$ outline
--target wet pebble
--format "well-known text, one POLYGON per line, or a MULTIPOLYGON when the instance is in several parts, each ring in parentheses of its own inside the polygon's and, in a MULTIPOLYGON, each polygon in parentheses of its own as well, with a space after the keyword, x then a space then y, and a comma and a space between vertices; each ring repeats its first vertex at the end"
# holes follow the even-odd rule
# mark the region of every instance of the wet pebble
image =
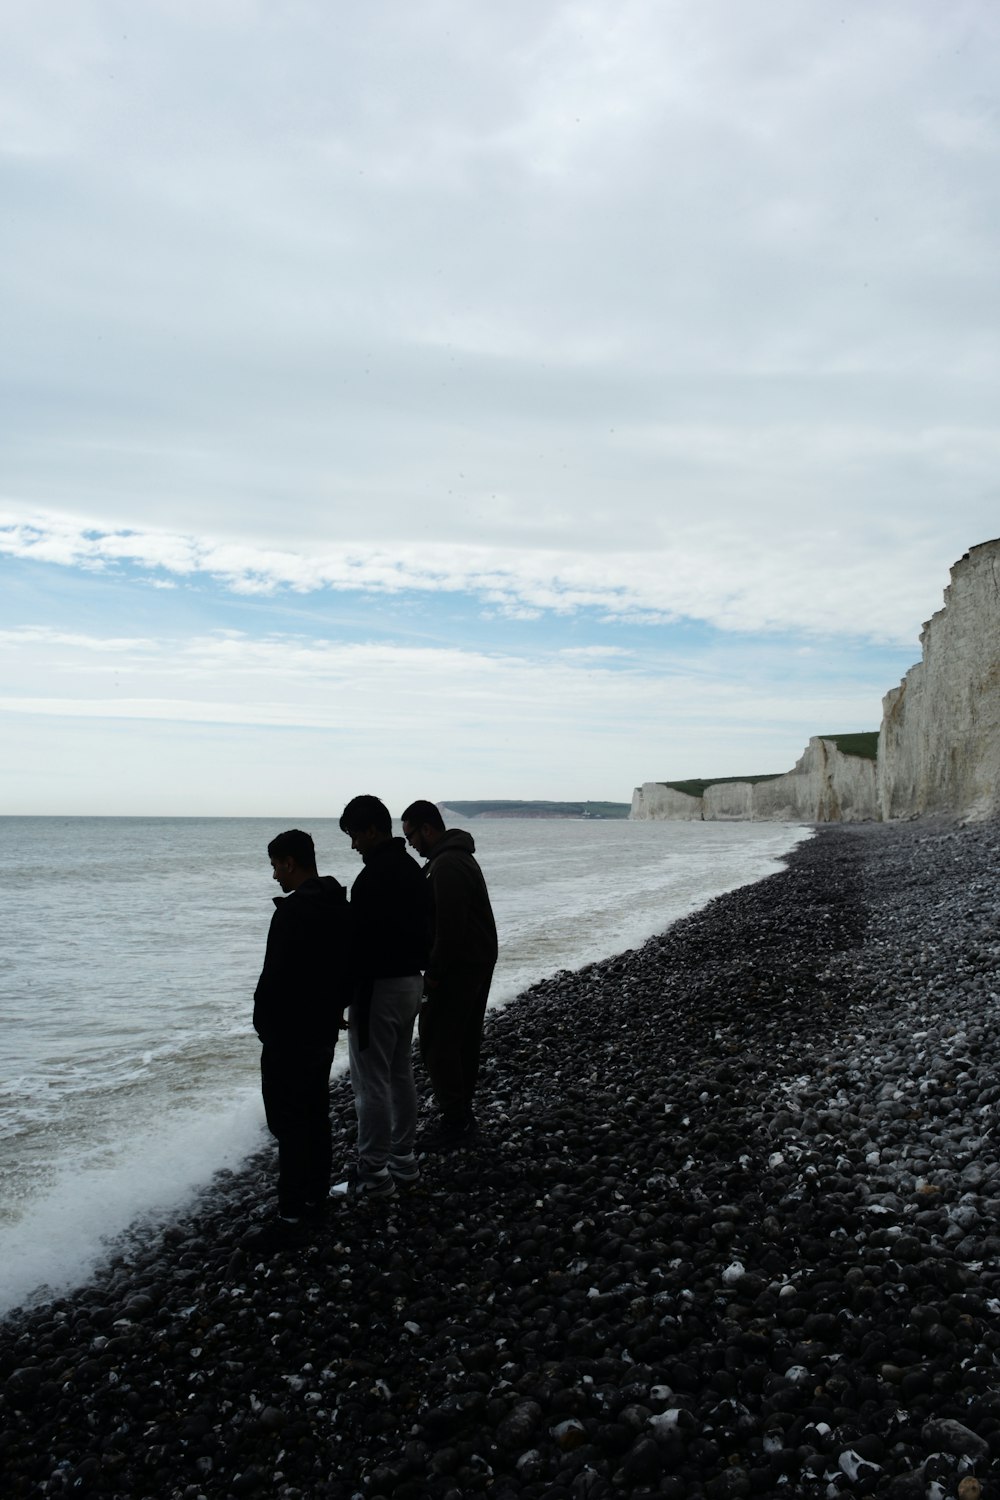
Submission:
MULTIPOLYGON (((425 1157, 422 1183, 389 1205, 334 1210, 326 1227, 300 1249, 258 1256, 250 1232, 274 1206, 271 1152, 220 1178, 188 1217, 155 1234, 138 1229, 94 1282, 73 1296, 11 1315, 0 1330, 0 1457, 5 1495, 315 1496, 322 1500, 600 1500, 623 1493, 677 1500, 884 1494, 900 1499, 980 1500, 998 1486, 1000 1403, 992 1384, 1000 1350, 1000 1091, 994 1065, 1000 1050, 1000 828, 927 823, 824 829, 790 855, 787 872, 720 898, 641 948, 538 985, 487 1021, 477 1143, 453 1157, 425 1157)), ((333 1090, 335 1140, 349 1146, 355 1123, 347 1084, 333 1090)))

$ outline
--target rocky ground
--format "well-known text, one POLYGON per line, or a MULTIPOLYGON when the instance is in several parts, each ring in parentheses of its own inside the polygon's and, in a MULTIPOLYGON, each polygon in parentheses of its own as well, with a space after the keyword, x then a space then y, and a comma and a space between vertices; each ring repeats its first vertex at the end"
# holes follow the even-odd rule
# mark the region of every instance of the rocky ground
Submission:
MULTIPOLYGON (((0 1329, 0 1466, 5 1496, 299 1496, 525 1500, 870 1495, 933 1500, 1000 1496, 1000 1087, 995 1076, 1000 1039, 1000 827, 916 824, 823 829, 790 857, 788 871, 716 901, 640 949, 537 986, 488 1022, 479 1142, 459 1155, 426 1159, 423 1184, 388 1205, 337 1209, 309 1246, 260 1259, 240 1243, 271 1200, 270 1153, 219 1181, 187 1220, 124 1247, 103 1277, 74 1296, 12 1317, 0 1329)), ((336 1131, 347 1149, 353 1129, 349 1090, 335 1086, 336 1131)))

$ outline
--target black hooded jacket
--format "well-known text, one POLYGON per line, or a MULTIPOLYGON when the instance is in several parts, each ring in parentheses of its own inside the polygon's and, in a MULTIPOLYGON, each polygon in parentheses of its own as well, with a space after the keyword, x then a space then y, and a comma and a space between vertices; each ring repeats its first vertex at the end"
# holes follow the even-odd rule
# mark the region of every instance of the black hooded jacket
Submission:
POLYGON ((352 885, 350 902, 352 973, 351 1025, 357 1027, 358 1045, 363 1050, 369 1045, 371 1007, 375 980, 420 975, 426 965, 430 944, 431 916, 429 894, 423 873, 408 853, 403 838, 393 837, 385 839, 364 856, 364 867, 352 885))
POLYGON ((364 867, 352 885, 350 905, 353 976, 363 990, 376 979, 414 975, 423 971, 429 954, 431 917, 429 893, 420 867, 408 853, 403 838, 392 837, 377 845, 365 858, 364 867))
POLYGON ((274 898, 275 909, 269 929, 263 968, 254 995, 253 1025, 262 1042, 273 1045, 283 1042, 314 1042, 331 1047, 336 1041, 339 1018, 347 997, 349 951, 348 908, 344 887, 332 876, 310 878, 288 896, 274 898))
POLYGON ((475 844, 472 836, 464 830, 452 829, 444 833, 430 851, 426 872, 433 898, 434 918, 434 935, 427 973, 429 978, 439 980, 461 972, 492 970, 498 958, 497 929, 484 877, 474 856, 475 844))

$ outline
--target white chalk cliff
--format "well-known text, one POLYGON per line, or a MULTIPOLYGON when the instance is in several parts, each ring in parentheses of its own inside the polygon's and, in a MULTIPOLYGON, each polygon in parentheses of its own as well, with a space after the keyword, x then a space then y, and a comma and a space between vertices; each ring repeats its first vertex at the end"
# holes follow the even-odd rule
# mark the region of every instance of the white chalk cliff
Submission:
POLYGON ((978 819, 1000 814, 1000 538, 975 547, 953 566, 944 606, 922 627, 922 659, 884 699, 877 761, 842 753, 833 740, 814 736, 794 768, 784 775, 753 783, 736 781, 709 784, 700 798, 650 781, 635 789, 630 816, 634 819, 766 820, 815 822, 887 819, 942 812, 978 819))
POLYGON ((701 797, 686 794, 662 783, 647 782, 634 789, 629 817, 633 820, 703 820, 703 802, 701 797))
POLYGON ((879 816, 886 819, 930 813, 958 813, 973 821, 1000 813, 1000 539, 972 548, 952 569, 943 607, 924 625, 921 636, 922 659, 884 699, 878 763, 879 816))
POLYGON ((875 761, 842 753, 833 740, 815 736, 790 773, 757 782, 733 781, 710 784, 699 798, 658 783, 646 783, 634 790, 630 818, 816 822, 870 820, 877 817, 875 761))

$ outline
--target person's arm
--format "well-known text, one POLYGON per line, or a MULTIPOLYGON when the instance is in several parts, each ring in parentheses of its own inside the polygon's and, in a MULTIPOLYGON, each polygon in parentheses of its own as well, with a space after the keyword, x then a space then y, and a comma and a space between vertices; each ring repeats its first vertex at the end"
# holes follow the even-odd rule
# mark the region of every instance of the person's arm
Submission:
POLYGON ((333 1006, 338 1033, 347 1030, 348 1024, 346 1013, 350 1003, 353 986, 353 937, 351 904, 345 899, 336 914, 330 947, 332 962, 333 982, 333 1006))
POLYGON ((373 894, 371 872, 366 868, 352 886, 347 912, 346 934, 347 950, 347 989, 350 994, 362 979, 371 957, 372 943, 373 894))
POLYGON ((281 995, 287 971, 287 924, 282 915, 283 906, 277 906, 273 914, 269 928, 263 967, 254 994, 253 1027, 262 1040, 280 1005, 281 995))
POLYGON ((469 891, 467 878, 458 861, 444 857, 431 871, 430 882, 432 900, 433 938, 427 972, 432 988, 454 961, 455 954, 463 951, 469 913, 469 891))

